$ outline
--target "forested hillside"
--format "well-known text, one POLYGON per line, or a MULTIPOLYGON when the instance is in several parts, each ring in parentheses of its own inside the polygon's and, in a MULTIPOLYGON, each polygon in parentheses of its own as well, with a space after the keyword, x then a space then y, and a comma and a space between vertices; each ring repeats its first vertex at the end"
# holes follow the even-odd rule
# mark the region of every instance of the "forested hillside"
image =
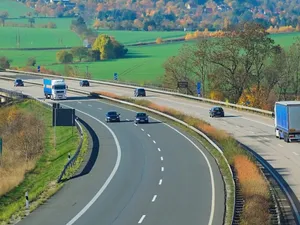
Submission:
POLYGON ((203 30, 207 28, 210 30, 216 30, 225 29, 232 25, 251 20, 262 24, 267 28, 274 26, 280 27, 285 26, 291 26, 300 30, 300 0, 284 0, 280 1, 276 0, 176 0, 172 1, 160 0, 71 0, 68 2, 50 3, 50 0, 18 0, 35 9, 37 15, 42 14, 61 17, 81 15, 86 19, 92 20, 95 28, 99 28, 104 27, 114 29, 139 30, 171 30, 196 29, 203 30))

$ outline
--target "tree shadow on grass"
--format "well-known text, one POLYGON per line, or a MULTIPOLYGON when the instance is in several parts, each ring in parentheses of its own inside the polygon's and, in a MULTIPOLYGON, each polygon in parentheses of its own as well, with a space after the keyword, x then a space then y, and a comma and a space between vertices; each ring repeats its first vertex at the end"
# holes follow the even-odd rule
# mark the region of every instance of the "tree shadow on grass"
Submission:
POLYGON ((129 53, 127 54, 126 54, 124 58, 128 58, 126 59, 131 58, 149 58, 152 56, 137 53, 129 53))

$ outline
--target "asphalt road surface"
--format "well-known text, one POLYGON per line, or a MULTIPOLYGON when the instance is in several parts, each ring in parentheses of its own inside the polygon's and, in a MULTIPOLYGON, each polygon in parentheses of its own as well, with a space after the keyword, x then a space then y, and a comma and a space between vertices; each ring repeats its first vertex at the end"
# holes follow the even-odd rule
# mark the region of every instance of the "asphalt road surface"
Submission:
MULTIPOLYGON (((275 136, 274 121, 273 119, 243 111, 225 108, 225 118, 210 118, 208 112, 208 111, 213 105, 183 98, 165 95, 157 93, 147 92, 147 96, 146 99, 158 104, 173 108, 204 120, 208 122, 215 127, 226 131, 234 136, 239 141, 253 150, 265 159, 282 177, 292 190, 298 200, 298 205, 300 198, 300 143, 286 143, 282 140, 277 139, 275 136)), ((104 91, 126 96, 133 97, 133 89, 91 83, 91 87, 80 87, 78 81, 76 81, 65 79, 69 87, 71 88, 89 91, 104 91)), ((0 76, 4 75, 12 77, 18 77, 42 83, 42 78, 40 77, 27 75, 23 77, 22 74, 6 73, 0 73, 0 76)))
MULTIPOLYGON (((135 112, 96 100, 90 100, 83 96, 70 93, 69 100, 61 101, 64 107, 72 107, 76 109, 77 115, 85 121, 90 132, 93 143, 84 165, 75 177, 67 182, 64 188, 43 205, 18 224, 22 225, 49 224, 68 225, 105 224, 124 225, 141 224, 174 225, 179 224, 202 225, 222 224, 224 209, 224 186, 221 175, 215 161, 210 155, 198 142, 188 135, 152 118, 149 124, 134 125, 133 121, 135 112), (122 115, 120 123, 105 123, 105 113, 110 110, 116 110, 122 115)), ((43 100, 43 92, 41 87, 27 85, 23 88, 18 88, 11 87, 12 82, 0 81, 0 87, 11 89, 20 90, 43 100)))

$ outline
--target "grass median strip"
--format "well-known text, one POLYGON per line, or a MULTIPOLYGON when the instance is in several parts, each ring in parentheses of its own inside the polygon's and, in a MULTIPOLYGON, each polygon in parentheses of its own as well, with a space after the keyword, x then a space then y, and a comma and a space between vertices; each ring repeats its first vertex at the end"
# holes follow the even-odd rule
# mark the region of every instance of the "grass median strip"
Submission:
MULTIPOLYGON (((42 141, 41 151, 30 158, 30 167, 24 167, 23 176, 18 177, 18 181, 11 183, 11 187, 7 188, 7 192, 3 192, 0 198, 0 224, 5 224, 11 220, 15 221, 25 215, 25 192, 28 191, 30 204, 30 211, 34 210, 39 205, 61 188, 63 184, 57 184, 56 181, 65 164, 68 160, 68 153, 74 154, 77 148, 80 138, 79 134, 76 128, 68 127, 56 127, 56 137, 54 140, 54 131, 52 125, 52 112, 46 107, 43 104, 33 100, 26 100, 11 107, 7 107, 8 113, 8 118, 13 117, 16 112, 35 117, 43 129, 39 130, 42 141)), ((87 133, 84 129, 84 139, 81 152, 76 163, 68 172, 69 176, 77 170, 83 160, 83 156, 87 150, 88 142, 87 133)), ((8 150, 4 139, 3 144, 3 160, 8 158, 9 152, 11 149, 8 150)), ((14 177, 18 175, 14 173, 14 168, 5 168, 2 164, 1 171, 11 171, 9 176, 14 177)), ((1 178, 1 185, 9 180, 7 176, 5 180, 1 178)), ((29 122, 28 126, 28 130, 32 130, 29 122)), ((18 139, 16 139, 16 144, 18 144, 18 139)), ((21 154, 20 152, 16 152, 16 154, 21 154)), ((23 149, 27 146, 23 145, 23 149)), ((21 123, 24 124, 26 120, 21 123)), ((34 142, 37 140, 30 140, 34 142)))
MULTIPOLYGON (((244 201, 244 206, 242 211, 240 224, 256 224, 265 225, 270 224, 270 218, 269 207, 271 200, 267 181, 264 178, 264 176, 259 169, 253 156, 242 148, 233 137, 226 132, 215 128, 208 123, 200 119, 186 115, 183 113, 174 109, 158 105, 148 100, 139 100, 117 95, 107 92, 97 92, 101 95, 132 103, 150 108, 159 111, 183 121, 201 131, 204 133, 221 146, 222 150, 230 165, 236 173, 241 187, 241 191, 244 201)), ((226 170, 227 165, 222 165, 222 163, 226 163, 221 158, 220 153, 216 150, 213 149, 207 141, 201 141, 215 157, 222 171, 224 178, 230 176, 230 172, 226 170)), ((230 205, 234 202, 226 202, 229 212, 230 210, 230 205)), ((230 181, 226 183, 230 185, 230 181)))

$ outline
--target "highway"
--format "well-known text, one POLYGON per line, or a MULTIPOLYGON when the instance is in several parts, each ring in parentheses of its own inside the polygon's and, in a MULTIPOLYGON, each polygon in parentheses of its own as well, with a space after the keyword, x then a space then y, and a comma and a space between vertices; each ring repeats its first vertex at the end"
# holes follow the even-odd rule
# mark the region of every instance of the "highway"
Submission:
MULTIPOLYGON (((54 224, 61 225, 75 225, 97 224, 106 225, 110 224, 121 225, 145 224, 150 225, 180 225, 185 224, 202 225, 222 224, 224 209, 224 185, 216 162, 204 148, 193 138, 183 132, 152 118, 149 124, 134 125, 133 121, 135 112, 98 100, 89 99, 81 95, 70 93, 69 100, 61 101, 64 107, 71 107, 76 109, 76 113, 86 124, 91 135, 92 145, 83 166, 75 177, 67 182, 65 186, 47 202, 17 224, 24 225, 54 224), (110 110, 117 110, 121 115, 122 122, 118 123, 105 123, 105 113, 110 110)), ((0 87, 15 90, 21 90, 25 93, 32 95, 43 100, 43 87, 25 84, 24 88, 13 88, 11 82, 1 80, 0 87)))
MULTIPOLYGON (((210 104, 173 96, 156 93, 148 92, 146 99, 163 106, 174 108, 187 114, 195 116, 208 122, 217 128, 222 129, 233 135, 236 139, 253 150, 265 159, 282 177, 289 186, 297 199, 300 200, 300 143, 286 143, 282 140, 276 139, 273 119, 248 112, 225 108, 225 118, 210 118, 208 112, 212 105, 210 104)), ((121 88, 119 87, 92 83, 90 87, 80 87, 78 81, 70 80, 66 79, 69 86, 71 88, 88 91, 103 91, 125 96, 133 97, 133 90, 129 88, 121 88)), ((32 76, 3 72, 0 76, 18 77, 29 80, 42 83, 42 77, 32 76)))

